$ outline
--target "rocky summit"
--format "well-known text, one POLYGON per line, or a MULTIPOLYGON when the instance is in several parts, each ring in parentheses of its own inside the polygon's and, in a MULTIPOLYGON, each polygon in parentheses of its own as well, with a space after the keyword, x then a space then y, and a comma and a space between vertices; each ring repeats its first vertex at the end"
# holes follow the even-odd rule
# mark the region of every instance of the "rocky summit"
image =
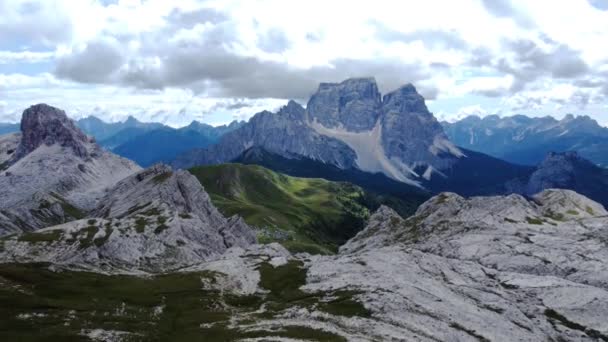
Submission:
POLYGON ((224 136, 217 145, 204 149, 197 149, 180 156, 172 163, 176 167, 186 167, 227 162, 236 158, 244 151, 254 146, 288 157, 303 156, 345 169, 355 168, 372 173, 383 173, 394 179, 416 185, 456 162, 465 155, 447 139, 440 124, 428 110, 422 97, 410 83, 382 97, 373 78, 356 78, 337 83, 322 83, 305 108, 292 100, 275 114, 268 112, 258 113, 244 126, 224 136))
POLYGON ((84 217, 85 212, 94 208, 106 188, 141 168, 131 161, 119 157, 104 150, 75 126, 62 110, 40 103, 25 110, 22 117, 21 133, 0 137, 0 149, 5 150, 4 161, 0 167, 0 235, 11 232, 28 231, 84 217))
POLYGON ((56 144, 62 147, 71 149, 74 154, 81 158, 85 158, 89 156, 89 150, 86 145, 92 142, 66 115, 65 112, 57 108, 44 104, 38 104, 30 107, 23 112, 21 123, 21 140, 17 149, 10 162, 14 163, 26 155, 32 152, 42 145, 51 146, 56 144))

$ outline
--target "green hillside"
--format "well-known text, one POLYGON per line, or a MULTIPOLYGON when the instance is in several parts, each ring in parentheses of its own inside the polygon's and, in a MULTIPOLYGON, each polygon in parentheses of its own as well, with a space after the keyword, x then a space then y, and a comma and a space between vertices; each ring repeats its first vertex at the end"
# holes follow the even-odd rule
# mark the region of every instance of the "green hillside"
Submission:
POLYGON ((338 246, 356 234, 364 225, 371 212, 382 203, 388 203, 411 213, 415 207, 394 198, 386 198, 368 193, 358 186, 343 182, 333 182, 322 179, 290 177, 256 165, 230 164, 223 164, 214 166, 203 166, 190 169, 191 173, 195 175, 210 195, 213 202, 225 215, 239 214, 249 224, 259 228, 258 237, 261 242, 278 241, 293 252, 304 251, 315 253, 334 253, 338 246))

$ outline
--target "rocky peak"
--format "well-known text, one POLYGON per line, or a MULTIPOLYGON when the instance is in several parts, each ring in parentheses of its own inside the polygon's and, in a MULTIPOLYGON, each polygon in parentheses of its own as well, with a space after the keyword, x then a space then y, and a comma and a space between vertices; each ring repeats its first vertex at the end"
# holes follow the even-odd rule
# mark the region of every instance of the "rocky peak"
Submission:
POLYGON ((396 111, 402 113, 419 113, 431 115, 426 106, 424 98, 419 94, 414 86, 410 83, 409 83, 395 90, 384 95, 383 100, 383 111, 396 111))
POLYGON ((300 120, 304 119, 305 109, 298 103, 293 100, 289 100, 287 104, 285 106, 281 107, 278 113, 280 115, 284 115, 294 119, 300 119, 300 120))
POLYGON ((584 195, 595 199, 603 203, 608 203, 608 197, 605 192, 606 186, 608 186, 606 179, 606 171, 584 158, 574 151, 568 151, 559 153, 553 152, 549 153, 529 178, 527 186, 526 193, 533 194, 541 191, 545 189, 556 188, 572 189, 584 195))
POLYGON ((381 98, 376 82, 374 78, 352 78, 339 83, 321 83, 316 93, 312 95, 307 105, 307 109, 310 120, 316 121, 326 127, 333 128, 341 127, 350 131, 357 131, 368 130, 374 127, 380 112, 381 98))
POLYGON ((16 152, 11 161, 13 163, 36 149, 43 144, 49 146, 54 144, 58 144, 63 147, 68 147, 72 149, 75 155, 84 158, 88 156, 88 150, 86 145, 89 143, 88 137, 68 118, 63 110, 44 104, 38 104, 30 107, 23 112, 21 123, 22 138, 16 152))

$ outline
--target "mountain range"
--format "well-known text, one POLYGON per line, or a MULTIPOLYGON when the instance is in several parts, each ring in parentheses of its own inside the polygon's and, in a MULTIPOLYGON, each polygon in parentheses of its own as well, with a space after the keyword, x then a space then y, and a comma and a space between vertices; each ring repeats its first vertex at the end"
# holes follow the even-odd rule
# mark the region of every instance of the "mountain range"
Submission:
MULTIPOLYGON (((322 83, 309 100, 306 109, 292 100, 276 113, 262 112, 253 116, 248 123, 222 137, 218 143, 206 149, 195 149, 178 157, 173 163, 174 167, 182 168, 197 165, 208 165, 232 161, 248 149, 255 146, 287 158, 304 157, 346 170, 355 169, 370 173, 381 173, 394 180, 423 188, 424 184, 448 177, 446 173, 462 169, 453 167, 460 163, 472 164, 467 169, 477 164, 476 160, 469 159, 463 151, 450 142, 439 123, 428 110, 422 97, 410 83, 381 97, 374 78, 356 78, 337 83, 322 83)), ((514 178, 519 174, 514 169, 505 179, 514 178)), ((486 158, 482 155, 475 156, 479 158, 486 158)))
MULTIPOLYGON (((372 78, 320 85, 305 108, 292 101, 276 113, 264 112, 223 132, 215 131, 217 143, 185 153, 174 161, 174 168, 161 163, 145 168, 110 151, 80 129, 62 110, 41 103, 24 110, 19 132, 0 135, 0 327, 0 340, 86 340, 91 341, 146 340, 294 340, 349 341, 403 340, 430 341, 587 341, 608 340, 608 274, 606 245, 608 172, 573 151, 549 153, 535 166, 520 165, 452 144, 413 86, 406 85, 381 97, 372 78)), ((182 132, 208 129, 194 125, 182 132)), ((137 137, 160 131, 162 126, 137 137)), ((156 145, 139 145, 145 150, 156 145)))
POLYGON ((514 163, 528 165, 535 165, 541 162, 549 152, 575 151, 583 157, 603 167, 608 167, 608 128, 601 126, 594 120, 587 116, 566 115, 561 121, 549 116, 533 118, 521 115, 502 117, 491 115, 483 118, 476 116, 470 116, 453 123, 441 122, 449 139, 460 147, 481 152, 514 163))
MULTIPOLYGON (((141 166, 146 167, 158 162, 170 162, 177 155, 194 148, 200 148, 209 146, 217 142, 222 135, 235 129, 245 123, 241 121, 234 121, 227 125, 213 126, 194 121, 190 125, 176 129, 159 123, 149 122, 140 122, 131 115, 124 122, 108 123, 94 116, 89 116, 78 120, 75 123, 83 132, 94 138, 98 144, 106 149, 135 162, 141 166)), ((0 124, 0 135, 8 133, 14 133, 19 131, 19 124, 0 124)))

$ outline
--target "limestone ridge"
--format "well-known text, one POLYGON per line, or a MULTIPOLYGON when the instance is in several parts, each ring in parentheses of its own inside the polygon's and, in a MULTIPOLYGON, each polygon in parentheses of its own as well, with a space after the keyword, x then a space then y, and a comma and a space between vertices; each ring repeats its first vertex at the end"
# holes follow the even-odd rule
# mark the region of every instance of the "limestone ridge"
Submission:
POLYGON ((89 156, 89 151, 86 144, 92 143, 86 135, 79 129, 75 125, 66 115, 64 111, 45 104, 38 104, 30 107, 23 112, 21 123, 21 131, 22 137, 17 149, 10 162, 12 164, 26 155, 32 152, 43 144, 50 146, 56 144, 60 146, 70 148, 74 154, 81 158, 85 158, 89 156))
POLYGON ((317 91, 311 97, 305 109, 292 100, 277 113, 263 112, 256 114, 247 124, 223 137, 218 144, 207 149, 194 150, 178 157, 172 164, 176 167, 190 167, 196 165, 216 164, 233 160, 250 147, 257 146, 286 157, 302 156, 346 169, 355 168, 368 172, 380 172, 394 179, 417 185, 455 163, 464 154, 447 139, 440 124, 427 109, 423 97, 419 95, 413 85, 408 84, 382 97, 373 78, 356 78, 337 83, 321 83, 317 91))
POLYGON ((140 169, 136 164, 104 150, 77 128, 62 110, 43 104, 37 104, 24 111, 21 122, 22 133, 3 137, 0 141, 0 146, 10 157, 1 164, 0 173, 0 235, 12 232, 29 231, 80 218, 97 205, 97 201, 102 197, 106 188, 140 169))
POLYGON ((246 247, 256 242, 254 231, 239 217, 224 218, 212 204, 208 195, 195 177, 186 171, 174 171, 166 165, 158 164, 124 179, 111 188, 92 212, 84 219, 43 229, 29 235, 4 240, 5 254, 0 253, 0 260, 12 259, 49 262, 74 267, 117 272, 123 270, 128 272, 139 271, 159 272, 171 270, 217 258, 231 247, 246 247), (47 243, 36 243, 35 240, 43 240, 47 243))

